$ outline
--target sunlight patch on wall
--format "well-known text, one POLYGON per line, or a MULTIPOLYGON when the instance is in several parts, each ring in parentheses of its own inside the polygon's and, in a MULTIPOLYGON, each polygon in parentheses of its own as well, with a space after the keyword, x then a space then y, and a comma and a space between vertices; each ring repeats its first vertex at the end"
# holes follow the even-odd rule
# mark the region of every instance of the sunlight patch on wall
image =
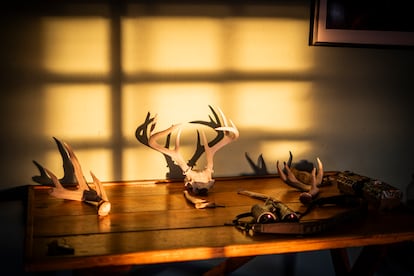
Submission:
POLYGON ((105 74, 109 72, 109 56, 110 42, 109 23, 107 19, 96 17, 44 17, 42 23, 43 36, 41 39, 43 43, 43 56, 44 68, 48 71, 58 74, 83 74, 88 75, 101 74, 105 74))
POLYGON ((255 130, 259 129, 269 131, 298 132, 306 130, 313 126, 312 109, 314 105, 311 88, 311 83, 307 82, 237 82, 223 85, 206 83, 186 84, 141 84, 125 86, 123 94, 124 117, 123 124, 123 132, 128 136, 137 127, 140 122, 144 122, 148 110, 153 115, 158 114, 159 121, 158 126, 166 128, 174 123, 187 122, 191 120, 208 120, 207 116, 212 114, 207 105, 218 106, 223 110, 227 117, 233 120, 239 128, 245 128, 255 130))
MULTIPOLYGON (((123 151, 122 160, 124 165, 122 169, 122 179, 128 180, 161 179, 167 179, 166 175, 169 171, 166 160, 163 154, 151 148, 144 146, 138 146, 139 142, 137 140, 137 147, 130 148, 123 151)), ((195 144, 191 143, 186 145, 181 145, 180 152, 185 160, 189 160, 194 152, 195 148, 195 144)), ((197 163, 197 169, 203 169, 205 165, 204 154, 197 163)), ((164 140, 160 139, 159 143, 164 145, 164 140)), ((175 147, 172 144, 171 148, 175 147)))
POLYGON ((235 83, 226 85, 226 102, 230 103, 235 115, 233 119, 237 123, 240 128, 255 130, 284 132, 282 133, 291 132, 295 133, 303 131, 313 126, 312 108, 316 108, 312 96, 312 87, 310 82, 290 82, 292 81, 278 82, 257 82, 235 83))
POLYGON ((308 22, 304 20, 299 20, 283 18, 253 18, 243 19, 229 19, 226 23, 228 36, 226 43, 223 47, 226 47, 228 64, 229 69, 246 72, 267 72, 271 71, 294 72, 305 70, 312 69, 313 63, 306 46, 308 34, 308 22))
POLYGON ((191 74, 199 72, 210 73, 219 73, 227 70, 243 72, 256 72, 260 73, 276 71, 291 72, 312 69, 312 60, 307 49, 308 21, 283 18, 237 18, 217 19, 198 17, 142 17, 140 18, 127 18, 123 20, 123 52, 123 71, 127 74, 134 74, 139 72, 168 73, 186 72, 191 74))
MULTIPOLYGON (((135 129, 143 123, 148 112, 159 115, 156 131, 165 129, 173 124, 199 120, 209 121, 212 113, 208 105, 220 107, 241 131, 239 140, 219 151, 215 157, 215 176, 225 175, 230 176, 250 171, 244 156, 245 151, 251 153, 255 159, 260 152, 272 163, 288 158, 289 150, 298 158, 313 150, 304 133, 314 126, 313 115, 314 101, 311 82, 292 80, 291 76, 298 76, 311 70, 313 62, 308 45, 308 21, 290 18, 262 17, 188 17, 140 16, 121 18, 121 65, 123 74, 121 91, 113 91, 109 85, 53 84, 45 86, 44 99, 44 135, 54 136, 83 147, 79 154, 86 177, 91 169, 101 180, 113 180, 114 175, 121 176, 121 180, 152 179, 165 179, 169 170, 162 154, 140 143, 135 137, 135 129), (117 140, 115 146, 112 139, 113 131, 112 119, 123 118, 114 124, 121 125, 122 140, 117 140), (120 98, 119 110, 111 110, 111 102, 120 98), (85 141, 97 146, 102 150, 88 149, 85 141), (121 166, 114 163, 120 155, 122 159, 121 166), (120 116, 112 116, 111 112, 121 112, 120 116), (114 168, 123 172, 113 173, 114 168)), ((109 21, 102 18, 63 18, 47 17, 44 22, 45 68, 53 73, 86 79, 92 75, 110 73, 110 35, 109 21)), ((196 127, 206 129, 209 140, 216 134, 213 130, 198 126, 186 127, 182 139, 182 153, 188 160, 195 150, 196 127)), ((203 155, 197 164, 203 168, 203 155)), ((57 163, 61 170, 60 159, 57 163)))
POLYGON ((194 120, 209 120, 208 116, 212 114, 208 106, 209 105, 217 106, 224 109, 220 104, 220 85, 211 83, 197 83, 185 82, 187 83, 134 84, 124 86, 122 95, 123 115, 122 129, 125 139, 134 138, 135 129, 144 122, 147 112, 151 112, 151 117, 158 113, 158 118, 157 129, 167 128, 173 124, 180 123, 185 123, 194 120))
POLYGON ((111 95, 108 85, 74 85, 76 84, 68 85, 53 84, 45 86, 43 100, 44 98, 44 125, 42 126, 44 135, 52 137, 64 138, 69 140, 80 139, 88 140, 93 139, 108 139, 112 133, 110 107, 111 95))
POLYGON ((85 149, 81 150, 76 150, 76 154, 78 158, 81 163, 84 175, 87 179, 87 180, 92 182, 92 178, 89 171, 91 171, 95 174, 98 179, 103 180, 113 179, 113 167, 112 163, 113 163, 112 149, 85 149))
POLYGON ((122 179, 127 180, 131 180, 156 179, 166 179, 166 174, 168 170, 165 159, 163 155, 150 148, 146 147, 137 147, 135 148, 131 148, 124 150, 122 157, 123 159, 122 175, 122 179))
POLYGON ((143 71, 156 72, 206 72, 222 70, 222 53, 223 49, 222 34, 222 27, 220 19, 193 17, 143 17, 139 18, 127 18, 122 21, 123 53, 122 61, 123 71, 129 74, 131 74, 143 71))
MULTIPOLYGON (((307 82, 237 82, 222 84, 199 83, 191 84, 168 83, 164 84, 144 84, 128 85, 124 87, 123 95, 123 127, 124 139, 130 140, 136 145, 129 151, 140 152, 135 155, 126 153, 123 158, 123 162, 126 166, 123 175, 128 179, 145 179, 134 164, 142 163, 144 174, 152 175, 151 179, 164 179, 167 171, 166 162, 162 154, 143 145, 135 138, 134 134, 137 127, 144 122, 147 112, 151 111, 151 117, 158 113, 158 123, 155 131, 163 130, 175 123, 186 122, 193 120, 209 120, 208 116, 213 116, 207 104, 220 107, 229 119, 235 123, 240 132, 239 140, 220 150, 215 157, 215 176, 234 175, 249 172, 249 168, 244 156, 245 151, 254 155, 262 153, 269 157, 272 162, 287 157, 290 149, 298 156, 312 150, 311 143, 303 138, 304 133, 314 125, 311 109, 315 107, 311 89, 311 84, 307 82), (280 140, 285 135, 296 138, 290 141, 280 140), (150 164, 143 160, 152 160, 150 164)), ((182 135, 181 151, 187 161, 195 150, 196 136, 195 128, 206 130, 209 140, 216 133, 198 125, 190 129, 186 128, 182 135)), ((203 168, 204 156, 197 163, 199 168, 203 168)), ((170 144, 173 148, 176 135, 172 135, 170 144)), ((159 140, 162 145, 165 140, 159 140)))

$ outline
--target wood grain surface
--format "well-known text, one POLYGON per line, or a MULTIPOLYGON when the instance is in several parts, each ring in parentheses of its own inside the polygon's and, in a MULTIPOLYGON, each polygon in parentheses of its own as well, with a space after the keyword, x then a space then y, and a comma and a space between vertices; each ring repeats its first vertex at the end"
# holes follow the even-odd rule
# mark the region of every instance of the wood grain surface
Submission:
MULTIPOLYGON (((216 183, 206 199, 225 206, 224 208, 196 209, 184 199, 183 192, 184 187, 182 182, 164 181, 138 181, 103 183, 113 208, 107 217, 98 217, 95 206, 81 202, 58 199, 48 195, 49 186, 29 186, 28 201, 25 258, 26 271, 44 271, 87 268, 105 266, 117 266, 199 260, 226 257, 238 257, 308 251, 392 243, 414 240, 414 216, 402 210, 397 210, 382 212, 371 211, 362 219, 344 223, 331 230, 313 235, 262 234, 251 236, 245 234, 233 227, 224 225, 239 214, 250 211, 251 206, 262 202, 236 193, 242 189, 267 194, 285 203, 293 210, 302 212, 307 208, 298 201, 300 192, 288 186, 275 176, 261 178, 243 177, 216 179, 216 183), (73 254, 50 256, 47 246, 54 241, 65 244, 74 250, 73 254)), ((347 210, 343 207, 328 206, 313 209, 302 221, 328 218, 347 210)), ((340 194, 335 184, 321 187, 321 197, 340 194)))

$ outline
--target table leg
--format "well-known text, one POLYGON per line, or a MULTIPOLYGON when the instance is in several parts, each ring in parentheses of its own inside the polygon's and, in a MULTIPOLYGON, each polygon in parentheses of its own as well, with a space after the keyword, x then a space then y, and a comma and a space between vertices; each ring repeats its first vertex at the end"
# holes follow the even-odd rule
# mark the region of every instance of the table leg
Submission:
POLYGON ((373 245, 364 247, 352 267, 350 264, 349 259, 346 249, 347 248, 331 249, 331 255, 336 275, 338 276, 349 275, 373 275, 376 270, 377 270, 380 263, 384 258, 386 254, 387 249, 387 245, 373 245))
POLYGON ((330 251, 333 264, 336 276, 343 276, 348 274, 351 269, 351 268, 348 255, 347 250, 346 248, 340 248, 336 249, 331 249, 330 251))
POLYGON ((224 261, 207 272, 202 275, 204 276, 216 276, 227 275, 245 264, 254 258, 256 256, 248 256, 244 257, 235 257, 229 258, 224 261))

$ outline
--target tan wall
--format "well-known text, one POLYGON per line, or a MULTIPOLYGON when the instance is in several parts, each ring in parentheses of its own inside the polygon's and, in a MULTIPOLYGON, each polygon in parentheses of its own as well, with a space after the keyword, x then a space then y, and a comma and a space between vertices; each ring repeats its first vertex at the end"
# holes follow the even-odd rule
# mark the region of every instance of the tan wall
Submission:
MULTIPOLYGON (((88 5, 30 9, 15 9, 2 18, 2 37, 1 139, 1 188, 32 184, 31 177, 38 173, 31 160, 36 160, 60 175, 62 171, 60 158, 52 135, 71 144, 80 159, 87 180, 91 169, 102 181, 164 178, 168 171, 163 156, 139 143, 134 136, 136 127, 143 122, 147 113, 158 114, 160 130, 174 123, 208 119, 210 112, 208 105, 219 106, 240 129, 240 139, 219 151, 215 158, 215 176, 227 176, 253 173, 244 156, 246 152, 255 160, 262 153, 270 173, 276 173, 275 160, 286 160, 291 150, 296 160, 321 158, 327 170, 350 170, 378 178, 404 189, 409 182, 414 169, 412 158, 414 152, 412 104, 414 54, 413 50, 309 46, 310 5, 307 0, 288 3, 245 5, 206 4, 196 5, 128 5, 121 10, 122 15, 119 21, 111 17, 111 8, 104 5, 88 5)), ((184 155, 190 155, 194 145, 195 129, 187 128, 183 141, 184 155)))

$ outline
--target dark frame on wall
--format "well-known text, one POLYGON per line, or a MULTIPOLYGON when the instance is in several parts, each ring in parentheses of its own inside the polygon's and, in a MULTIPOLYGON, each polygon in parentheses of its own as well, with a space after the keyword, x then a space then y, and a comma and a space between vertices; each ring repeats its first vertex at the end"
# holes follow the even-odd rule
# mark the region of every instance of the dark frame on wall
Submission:
POLYGON ((310 45, 341 46, 359 46, 410 47, 414 47, 414 21, 411 14, 412 9, 408 8, 409 1, 402 0, 388 1, 335 0, 312 0, 312 6, 310 40, 310 45))

